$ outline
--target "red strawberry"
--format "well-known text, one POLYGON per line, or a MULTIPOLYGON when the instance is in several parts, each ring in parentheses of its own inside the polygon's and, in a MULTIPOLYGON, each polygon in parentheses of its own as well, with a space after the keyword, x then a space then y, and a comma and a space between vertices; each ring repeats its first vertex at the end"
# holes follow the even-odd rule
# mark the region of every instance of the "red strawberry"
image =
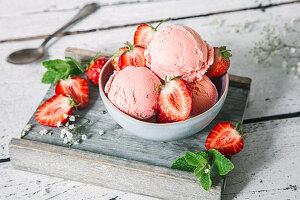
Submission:
POLYGON ((159 113, 157 118, 159 123, 169 123, 174 122, 168 118, 160 113, 159 113))
POLYGON ((71 115, 73 114, 73 106, 72 106, 69 98, 64 95, 60 94, 61 95, 55 95, 53 96, 41 105, 37 111, 35 117, 36 121, 41 124, 47 126, 56 127, 58 122, 61 122, 61 124, 65 124, 68 120, 68 118, 64 119, 64 114, 71 115))
POLYGON ((83 108, 87 105, 88 101, 88 96, 89 92, 88 87, 88 83, 86 79, 80 77, 74 76, 73 76, 68 79, 59 81, 55 89, 55 92, 58 96, 58 94, 69 95, 74 100, 75 104, 79 105, 78 108, 83 108))
POLYGON ((170 18, 167 18, 159 23, 156 27, 151 26, 153 25, 143 24, 139 26, 138 27, 134 35, 134 45, 138 45, 143 47, 146 48, 152 40, 154 36, 157 31, 157 28, 164 22, 170 20, 170 18))
POLYGON ((120 48, 114 55, 114 59, 113 57, 112 63, 114 67, 115 70, 120 71, 121 71, 121 68, 119 66, 119 58, 122 53, 129 48, 127 47, 124 47, 120 48))
POLYGON ((152 40, 156 32, 156 30, 153 26, 145 24, 139 25, 134 35, 134 45, 139 45, 143 47, 147 48, 147 47, 152 40))
POLYGON ((218 47, 214 47, 214 63, 211 65, 206 73, 207 76, 211 77, 215 77, 220 76, 225 73, 226 73, 230 65, 230 59, 228 58, 232 57, 232 54, 229 52, 232 50, 226 50, 226 46, 225 46, 218 47))
POLYGON ((240 133, 237 129, 237 127, 235 127, 229 122, 220 122, 213 128, 207 137, 206 141, 205 146, 207 150, 211 149, 215 149, 217 150, 221 153, 226 156, 230 156, 236 154, 242 150, 244 143, 243 139, 240 134, 240 133))
POLYGON ((144 55, 145 48, 137 46, 134 46, 128 42, 127 43, 128 49, 123 52, 122 54, 119 58, 118 65, 121 70, 127 67, 127 66, 146 67, 146 63, 144 55))
POLYGON ((173 121, 180 121, 184 120, 188 118, 191 112, 192 108, 192 94, 190 85, 184 80, 182 79, 178 79, 178 77, 175 78, 169 80, 171 81, 165 83, 160 92, 158 98, 158 107, 161 114, 173 121))
POLYGON ((107 56, 100 56, 102 57, 98 57, 92 61, 88 68, 87 67, 86 74, 87 77, 93 84, 98 85, 99 85, 99 76, 101 71, 103 67, 109 59, 109 57, 107 56))

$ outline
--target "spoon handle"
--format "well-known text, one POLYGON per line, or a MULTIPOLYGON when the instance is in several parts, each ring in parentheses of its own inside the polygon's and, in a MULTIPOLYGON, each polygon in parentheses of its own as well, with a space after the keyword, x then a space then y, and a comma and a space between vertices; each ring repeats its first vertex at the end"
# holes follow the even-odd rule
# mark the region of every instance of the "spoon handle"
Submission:
POLYGON ((65 29, 74 23, 84 18, 97 10, 100 6, 96 3, 90 3, 92 4, 88 4, 83 7, 71 20, 55 32, 46 38, 43 43, 42 43, 40 47, 44 47, 49 40, 50 40, 65 29))

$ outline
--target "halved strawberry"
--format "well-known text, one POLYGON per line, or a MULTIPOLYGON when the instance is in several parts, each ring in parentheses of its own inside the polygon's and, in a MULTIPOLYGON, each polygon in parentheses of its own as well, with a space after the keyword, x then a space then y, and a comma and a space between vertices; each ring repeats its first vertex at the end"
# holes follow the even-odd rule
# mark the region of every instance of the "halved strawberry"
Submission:
POLYGON ((88 83, 86 79, 77 76, 73 76, 65 80, 60 80, 57 85, 55 89, 55 92, 58 96, 58 94, 69 95, 74 100, 75 104, 79 105, 78 108, 84 108, 88 103, 88 93, 89 95, 88 83))
POLYGON ((123 52, 129 48, 127 47, 124 47, 120 48, 114 55, 114 59, 113 57, 112 63, 114 67, 115 70, 120 71, 121 71, 121 68, 119 66, 119 60, 120 54, 121 56, 123 52))
POLYGON ((134 45, 139 45, 143 47, 147 48, 147 47, 152 40, 156 32, 156 29, 152 26, 147 24, 143 24, 139 26, 138 27, 134 35, 134 45))
POLYGON ((232 57, 232 54, 229 52, 232 50, 226 50, 226 46, 225 46, 218 47, 214 47, 214 63, 211 65, 206 73, 207 76, 211 77, 215 77, 220 76, 225 73, 226 73, 230 65, 230 59, 228 58, 232 57))
POLYGON ((158 122, 161 123, 169 123, 174 122, 168 118, 160 113, 159 113, 157 117, 158 122))
POLYGON ((146 67, 146 63, 144 55, 145 48, 143 47, 138 46, 134 46, 128 42, 126 44, 128 47, 128 49, 124 51, 120 57, 119 58, 118 65, 121 70, 127 67, 127 66, 146 67))
POLYGON ((93 59, 93 60, 89 66, 86 71, 86 75, 89 80, 94 84, 97 85, 99 85, 99 76, 101 71, 103 67, 109 59, 109 57, 107 56, 103 56, 99 57, 95 58, 97 59, 93 59))
POLYGON ((235 127, 229 122, 220 122, 213 128, 207 137, 205 144, 205 146, 207 150, 211 149, 215 149, 219 151, 221 153, 226 156, 230 156, 236 154, 242 150, 244 143, 243 139, 240 134, 240 133, 237 129, 237 127, 235 127))
POLYGON ((41 105, 38 109, 36 113, 35 118, 37 122, 43 125, 52 127, 56 127, 58 122, 62 124, 64 124, 68 121, 68 117, 64 119, 64 114, 71 115, 73 114, 73 105, 72 107, 70 98, 64 95, 60 94, 61 95, 55 95, 53 96, 41 105))
POLYGON ((176 77, 178 79, 170 79, 170 81, 166 82, 164 86, 162 86, 162 88, 159 94, 158 99, 158 106, 160 113, 169 119, 173 121, 180 121, 184 120, 188 118, 191 112, 192 108, 192 94, 190 85, 184 80, 183 79, 179 79, 176 77))
POLYGON ((138 45, 144 47, 145 49, 149 45, 152 40, 154 36, 157 31, 157 28, 164 22, 170 20, 170 18, 167 18, 159 23, 156 27, 151 26, 153 25, 143 24, 137 27, 137 29, 134 35, 134 45, 138 45))

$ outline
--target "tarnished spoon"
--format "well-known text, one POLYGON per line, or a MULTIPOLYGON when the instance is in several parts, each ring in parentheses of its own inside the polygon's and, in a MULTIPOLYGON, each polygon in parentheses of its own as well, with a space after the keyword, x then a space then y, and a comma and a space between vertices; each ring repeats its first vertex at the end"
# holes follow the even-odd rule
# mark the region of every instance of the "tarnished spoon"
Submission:
POLYGON ((58 34, 71 25, 76 22, 84 18, 89 15, 95 11, 100 7, 97 3, 92 3, 84 6, 70 21, 55 32, 51 35, 47 37, 41 45, 37 48, 32 48, 19 50, 12 53, 7 57, 7 62, 9 62, 15 64, 27 64, 35 61, 41 58, 45 55, 46 50, 45 46, 47 43, 49 41, 58 34))

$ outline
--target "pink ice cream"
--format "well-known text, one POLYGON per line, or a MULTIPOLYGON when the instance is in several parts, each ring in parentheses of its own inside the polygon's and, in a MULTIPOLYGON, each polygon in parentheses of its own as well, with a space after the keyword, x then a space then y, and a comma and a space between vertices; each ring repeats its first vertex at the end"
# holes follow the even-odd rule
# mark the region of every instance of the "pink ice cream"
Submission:
POLYGON ((194 116, 198 115, 206 111, 212 107, 216 102, 218 99, 218 95, 216 87, 206 75, 203 75, 202 79, 201 80, 197 79, 192 82, 191 85, 192 91, 193 105, 193 109, 191 114, 194 116))
POLYGON ((202 80, 202 77, 214 60, 213 53, 213 48, 206 43, 199 35, 197 32, 190 28, 185 26, 167 26, 156 33, 153 39, 147 48, 145 52, 146 64, 150 69, 162 79, 165 79, 166 76, 169 77, 181 76, 189 82, 191 82, 196 79, 202 80))
POLYGON ((156 115, 158 110, 157 105, 157 101, 158 89, 161 84, 159 79, 152 71, 145 67, 127 67, 121 71, 115 72, 110 78, 105 87, 105 92, 112 103, 122 111, 134 117, 139 119, 146 120, 151 118, 156 115))

